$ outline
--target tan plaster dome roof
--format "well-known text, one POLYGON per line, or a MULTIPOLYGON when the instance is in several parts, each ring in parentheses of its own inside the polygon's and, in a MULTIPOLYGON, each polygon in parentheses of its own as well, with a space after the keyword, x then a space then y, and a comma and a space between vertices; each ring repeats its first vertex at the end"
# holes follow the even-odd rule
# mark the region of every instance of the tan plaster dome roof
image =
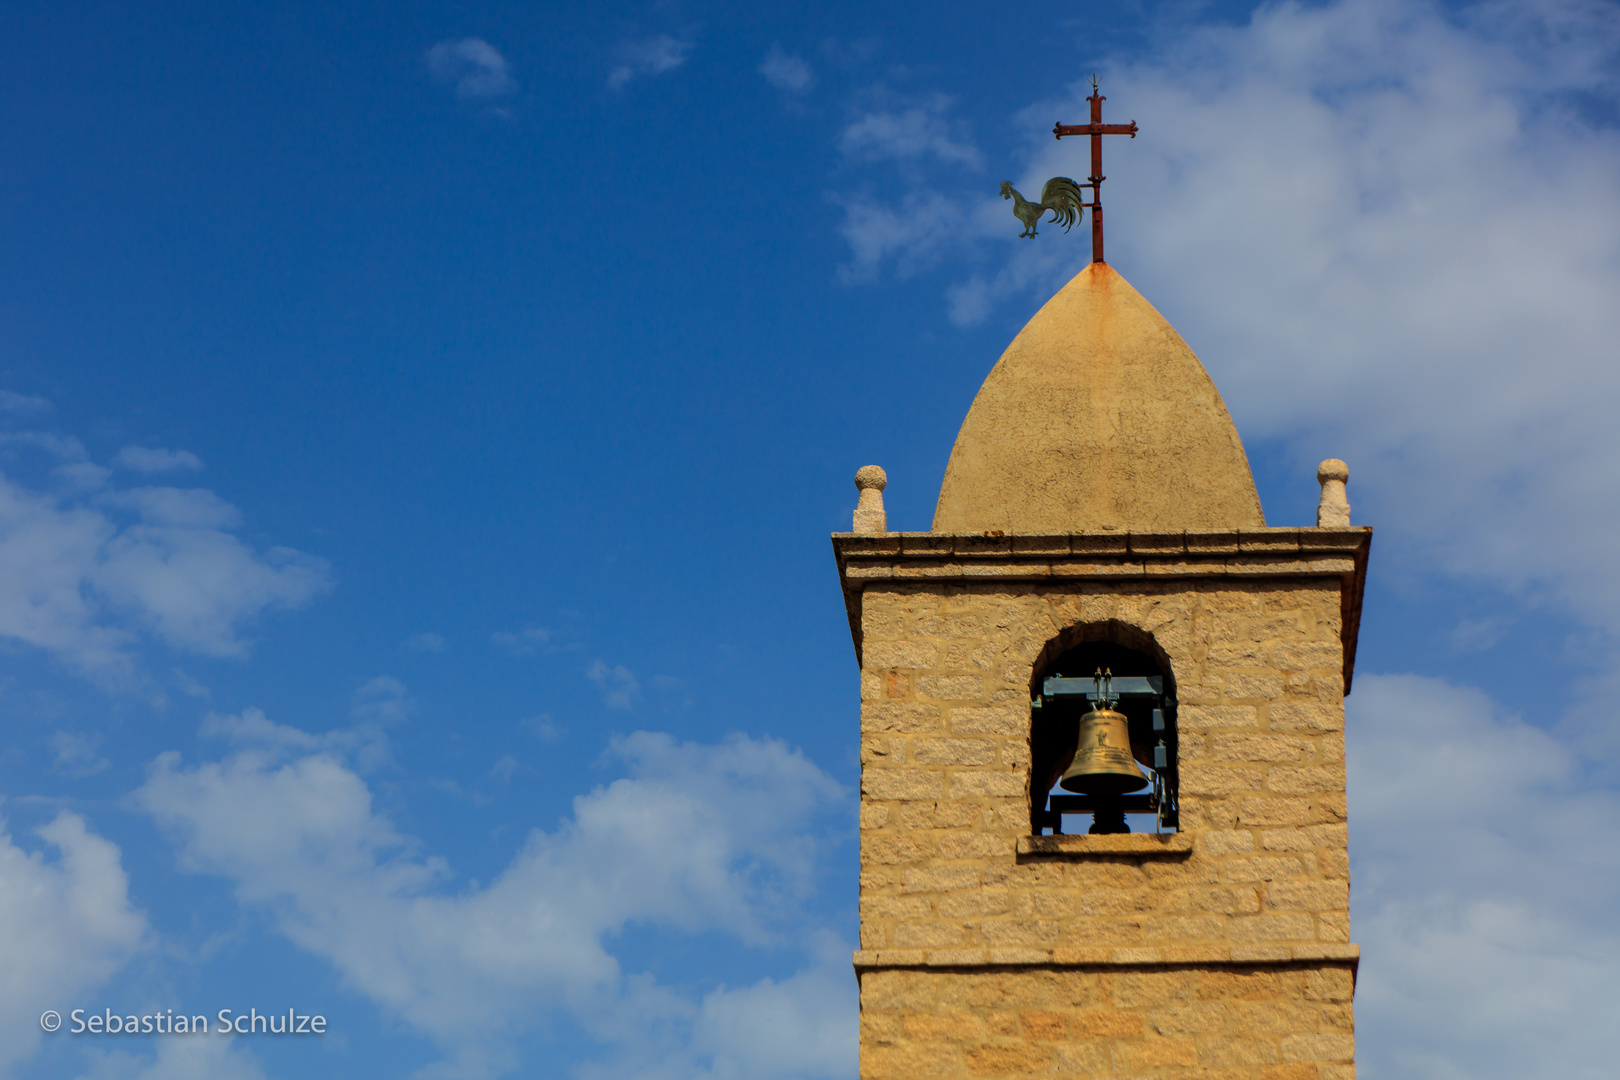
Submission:
POLYGON ((1141 531, 1201 531, 1264 526, 1264 518, 1245 452, 1219 392, 1193 352, 1163 317, 1127 281, 1105 263, 1091 263, 1040 309, 1011 343, 981 387, 960 430, 948 464, 933 523, 935 532, 1069 533, 1112 529, 1141 531))

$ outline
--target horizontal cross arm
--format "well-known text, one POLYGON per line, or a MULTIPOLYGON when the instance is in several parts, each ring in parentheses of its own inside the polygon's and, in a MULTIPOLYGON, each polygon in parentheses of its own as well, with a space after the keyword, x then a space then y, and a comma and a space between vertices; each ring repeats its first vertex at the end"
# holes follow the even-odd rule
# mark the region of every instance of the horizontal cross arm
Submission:
POLYGON ((1071 125, 1055 124, 1053 131, 1055 137, 1060 139, 1066 136, 1116 134, 1130 135, 1133 139, 1139 130, 1134 121, 1128 124, 1087 124, 1071 125))

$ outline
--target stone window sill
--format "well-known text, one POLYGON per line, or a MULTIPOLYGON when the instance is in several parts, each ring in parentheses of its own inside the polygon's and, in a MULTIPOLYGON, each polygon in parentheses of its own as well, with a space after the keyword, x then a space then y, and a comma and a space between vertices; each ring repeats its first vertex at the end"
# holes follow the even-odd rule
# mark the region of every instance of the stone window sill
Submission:
POLYGON ((1143 833, 1100 835, 1078 834, 1027 836, 1017 840, 1018 856, 1044 856, 1070 859, 1105 856, 1186 856, 1193 850, 1192 835, 1178 832, 1166 834, 1143 833))

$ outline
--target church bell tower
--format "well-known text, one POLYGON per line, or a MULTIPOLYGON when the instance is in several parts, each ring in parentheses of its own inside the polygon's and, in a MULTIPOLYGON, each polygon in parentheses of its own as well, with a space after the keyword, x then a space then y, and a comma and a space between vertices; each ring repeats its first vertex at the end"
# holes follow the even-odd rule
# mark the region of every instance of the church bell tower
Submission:
POLYGON ((1078 274, 1028 322, 987 377, 957 435, 930 532, 886 532, 880 468, 861 469, 854 531, 832 537, 861 675, 860 1047, 862 1080, 1155 1077, 1217 1080, 1350 1080, 1354 1075, 1352 1002, 1359 951, 1351 942, 1343 732, 1371 529, 1350 527, 1343 462, 1325 462, 1315 527, 1267 527, 1241 441, 1213 381, 1180 336, 1131 285, 1101 260, 1078 274))

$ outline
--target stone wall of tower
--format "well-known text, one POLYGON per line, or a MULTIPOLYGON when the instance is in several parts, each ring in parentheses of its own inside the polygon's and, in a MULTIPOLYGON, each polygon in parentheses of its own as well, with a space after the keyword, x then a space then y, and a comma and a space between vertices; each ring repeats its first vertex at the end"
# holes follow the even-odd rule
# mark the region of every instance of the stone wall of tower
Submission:
POLYGON ((893 584, 865 591, 862 723, 862 949, 867 950, 1018 950, 1016 958, 1097 959, 1101 950, 1131 949, 1155 959, 1292 959, 1296 950, 1349 941, 1339 583, 1307 579, 1232 584, 1222 581, 1096 582, 1079 595, 1064 586, 893 584), (1171 659, 1179 700, 1182 830, 1193 842, 1191 853, 1079 860, 1067 853, 1018 857, 1018 840, 1027 837, 1031 666, 1047 642, 1074 624, 1113 620, 1150 633, 1171 659))
POLYGON ((907 1077, 1184 1076, 1346 1079, 1353 1076, 1352 988, 1357 949, 1349 940, 1343 717, 1346 599, 1365 564, 1366 530, 1261 530, 1217 537, 1068 538, 988 538, 900 534, 843 541, 840 558, 862 654, 861 939, 862 1076, 868 1080, 907 1077), (1170 660, 1178 701, 1181 832, 1176 836, 1029 836, 1030 692, 1033 667, 1052 641, 1079 625, 1106 623, 1146 633, 1170 660))
POLYGON ((861 973, 861 1075, 864 1080, 914 1080, 918 1078, 1045 1077, 1094 1080, 1133 1077, 1195 1077, 1204 1080, 1348 1080, 1354 1077, 1351 1005, 1353 978, 1349 965, 1287 965, 1115 967, 970 969, 957 971, 881 969, 861 973))

